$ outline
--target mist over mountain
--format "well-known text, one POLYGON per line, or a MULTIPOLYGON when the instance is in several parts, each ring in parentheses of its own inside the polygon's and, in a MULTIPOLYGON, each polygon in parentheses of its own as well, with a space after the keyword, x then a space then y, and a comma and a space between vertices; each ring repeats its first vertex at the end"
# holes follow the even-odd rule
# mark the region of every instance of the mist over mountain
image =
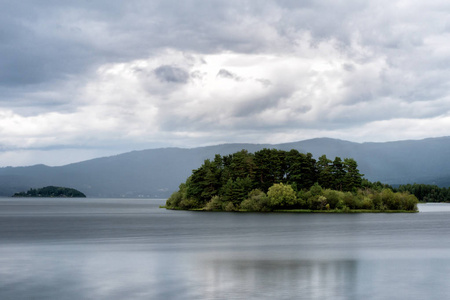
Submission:
POLYGON ((17 192, 50 185, 74 188, 84 193, 89 197, 168 197, 190 175, 192 170, 198 168, 206 158, 213 159, 215 154, 227 155, 244 149, 253 152, 266 148, 285 150, 296 149, 304 153, 311 152, 316 159, 323 154, 332 159, 337 156, 344 158, 354 158, 358 163, 360 171, 371 181, 379 181, 390 184, 423 183, 450 186, 450 137, 437 138, 379 143, 357 143, 327 138, 321 138, 281 144, 227 144, 189 149, 177 148, 163 148, 129 152, 119 155, 94 159, 58 167, 39 165, 24 167, 10 167, 0 168, 0 196, 10 196, 17 192))

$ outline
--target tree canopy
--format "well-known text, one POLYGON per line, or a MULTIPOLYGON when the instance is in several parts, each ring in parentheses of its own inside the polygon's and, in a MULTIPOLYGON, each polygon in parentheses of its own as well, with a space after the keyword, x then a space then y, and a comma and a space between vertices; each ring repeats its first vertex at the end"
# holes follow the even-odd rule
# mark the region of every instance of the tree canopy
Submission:
POLYGON ((408 192, 416 196, 420 201, 425 202, 450 202, 450 188, 442 187, 438 187, 437 185, 421 184, 413 183, 415 184, 411 184, 401 185, 394 190, 401 192, 408 192))
POLYGON ((75 189, 71 188, 51 186, 35 189, 31 188, 26 192, 22 192, 16 193, 12 196, 14 197, 73 197, 82 198, 87 197, 83 193, 75 189))
POLYGON ((243 150, 226 156, 216 155, 213 161, 208 159, 197 169, 193 170, 191 175, 167 201, 166 208, 189 209, 267 211, 281 209, 303 209, 322 210, 339 209, 416 210, 417 199, 407 193, 383 194, 383 191, 392 189, 380 183, 372 183, 363 178, 363 174, 359 172, 357 163, 354 159, 337 157, 332 160, 323 155, 318 160, 314 159, 311 153, 304 154, 294 149, 289 151, 273 149, 264 149, 253 153, 243 150), (398 201, 406 202, 398 205, 398 201))

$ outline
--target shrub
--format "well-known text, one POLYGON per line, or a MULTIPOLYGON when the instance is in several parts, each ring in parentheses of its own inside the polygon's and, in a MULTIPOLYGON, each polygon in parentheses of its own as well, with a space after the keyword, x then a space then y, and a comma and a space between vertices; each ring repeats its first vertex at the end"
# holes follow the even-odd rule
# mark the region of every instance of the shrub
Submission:
POLYGON ((383 202, 387 209, 392 210, 398 209, 398 205, 394 192, 390 189, 383 189, 381 192, 381 198, 383 202))
POLYGON ((308 201, 307 193, 302 190, 301 190, 297 192, 297 196, 296 205, 294 205, 298 208, 308 208, 308 204, 307 199, 308 201))
POLYGON ((220 197, 216 195, 217 196, 213 196, 210 201, 206 204, 205 209, 209 211, 219 210, 223 209, 222 208, 223 203, 220 197))
POLYGON ((269 201, 267 195, 259 189, 255 189, 250 192, 247 199, 244 200, 241 204, 241 208, 248 211, 269 211, 269 201))
POLYGON ((378 209, 383 210, 385 209, 385 207, 383 203, 382 197, 380 192, 376 191, 375 192, 370 194, 369 197, 371 198, 373 205, 374 209, 378 209))
POLYGON ((337 207, 338 203, 343 197, 343 193, 335 190, 325 189, 323 192, 324 197, 326 198, 330 208, 333 209, 334 209, 337 207))
POLYGON ((405 205, 404 209, 413 211, 417 211, 417 206, 418 200, 416 196, 411 194, 408 194, 406 198, 405 205))
POLYGON ((405 210, 413 210, 411 211, 417 210, 417 205, 418 199, 413 195, 412 195, 408 192, 399 192, 395 193, 395 200, 397 204, 398 209, 405 210))
POLYGON ((189 209, 200 208, 199 202, 197 200, 190 198, 192 199, 184 199, 180 202, 178 207, 182 209, 186 209, 187 210, 189 209))
POLYGON ((364 197, 360 202, 359 205, 361 209, 372 209, 374 208, 372 200, 368 197, 364 197))
POLYGON ((233 201, 232 203, 231 201, 227 203, 224 210, 228 212, 236 211, 238 210, 233 203, 233 201))
POLYGON ((350 192, 345 192, 343 195, 343 201, 345 205, 346 206, 351 209, 359 208, 357 206, 357 200, 355 196, 350 192))
POLYGON ((318 196, 322 195, 322 193, 323 191, 321 186, 316 182, 312 187, 311 185, 310 191, 313 196, 318 196))
POLYGON ((313 210, 321 210, 325 208, 327 204, 329 208, 329 206, 327 203, 327 199, 323 196, 313 196, 308 199, 309 208, 313 210))
POLYGON ((345 208, 346 208, 345 204, 343 200, 344 199, 340 199, 336 205, 336 206, 335 208, 339 210, 341 210, 345 208))
POLYGON ((278 183, 280 184, 275 184, 270 187, 267 194, 269 201, 270 207, 275 208, 284 208, 293 206, 296 202, 296 193, 290 185, 285 185, 282 183, 278 183))
POLYGON ((168 199, 166 202, 166 206, 170 208, 175 208, 179 207, 179 205, 182 200, 182 193, 179 191, 173 193, 172 194, 168 199))

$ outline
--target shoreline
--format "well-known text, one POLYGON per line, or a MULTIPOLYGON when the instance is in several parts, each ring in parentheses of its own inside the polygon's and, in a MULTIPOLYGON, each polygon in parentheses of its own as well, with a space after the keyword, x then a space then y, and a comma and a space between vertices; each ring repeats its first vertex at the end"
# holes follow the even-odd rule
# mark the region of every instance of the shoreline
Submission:
POLYGON ((236 213, 300 213, 304 214, 315 213, 323 213, 325 214, 330 213, 334 214, 335 213, 419 213, 419 210, 388 210, 366 209, 357 209, 335 210, 337 209, 331 210, 321 210, 299 209, 284 209, 269 211, 257 211, 239 210, 235 211, 215 210, 207 210, 203 208, 197 209, 189 209, 173 208, 169 208, 165 206, 159 206, 162 208, 169 210, 191 211, 200 212, 213 212, 236 213))

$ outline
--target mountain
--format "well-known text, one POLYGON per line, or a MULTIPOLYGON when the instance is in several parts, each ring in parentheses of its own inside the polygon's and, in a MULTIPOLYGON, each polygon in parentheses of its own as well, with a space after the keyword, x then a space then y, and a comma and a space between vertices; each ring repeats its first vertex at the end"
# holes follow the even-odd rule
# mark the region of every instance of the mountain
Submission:
POLYGON ((71 187, 81 191, 89 197, 167 197, 190 175, 192 170, 198 168, 206 158, 214 158, 215 154, 227 155, 246 148, 250 153, 265 148, 274 148, 284 150, 296 149, 304 153, 311 152, 316 159, 323 154, 332 159, 337 156, 343 158, 352 157, 358 162, 360 171, 371 181, 379 181, 390 184, 421 183, 450 186, 450 137, 378 143, 357 143, 327 138, 319 138, 290 143, 272 145, 268 144, 227 144, 189 149, 177 148, 163 148, 129 152, 115 156, 99 158, 58 167, 39 165, 24 167, 10 167, 0 168, 0 196, 10 196, 16 192, 50 185, 71 187))

